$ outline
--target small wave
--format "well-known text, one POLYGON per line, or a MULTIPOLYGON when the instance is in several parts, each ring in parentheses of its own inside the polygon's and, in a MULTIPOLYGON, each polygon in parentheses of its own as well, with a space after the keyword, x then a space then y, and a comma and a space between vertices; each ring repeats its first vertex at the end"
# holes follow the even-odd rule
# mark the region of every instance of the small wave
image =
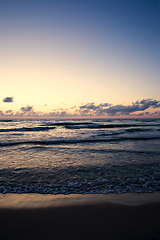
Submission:
POLYGON ((160 126, 156 124, 128 124, 103 124, 89 123, 83 124, 85 123, 78 124, 80 123, 73 124, 69 123, 71 124, 66 123, 62 125, 66 126, 65 127, 65 128, 70 129, 79 129, 83 128, 94 129, 103 129, 120 128, 126 128, 137 127, 137 129, 141 127, 143 128, 144 127, 149 127, 160 126))
POLYGON ((41 126, 70 126, 85 125, 89 125, 93 123, 89 122, 54 122, 56 123, 50 122, 46 122, 48 123, 45 123, 41 126))
POLYGON ((100 125, 96 124, 88 123, 86 124, 81 124, 69 125, 65 125, 65 128, 70 129, 75 129, 90 128, 100 128, 100 125))
POLYGON ((130 133, 135 132, 144 132, 153 131, 153 129, 143 128, 129 128, 131 129, 126 129, 127 132, 132 132, 130 133))
POLYGON ((108 125, 103 124, 105 125, 100 125, 100 128, 121 128, 136 127, 149 127, 160 126, 160 124, 106 124, 108 125))
POLYGON ((103 132, 97 135, 98 136, 113 136, 123 134, 125 132, 120 131, 122 132, 106 132, 108 133, 104 132, 103 132))
POLYGON ((4 129, 0 129, 0 132, 19 132, 34 131, 46 131, 56 128, 54 127, 34 127, 32 128, 25 127, 21 128, 16 128, 4 129))
POLYGON ((0 143, 0 147, 10 146, 26 144, 39 145, 55 145, 72 144, 91 143, 108 142, 126 141, 140 141, 153 140, 160 139, 160 136, 150 136, 148 137, 130 137, 126 138, 122 137, 118 138, 98 139, 77 139, 63 140, 45 141, 38 141, 40 140, 34 141, 26 141, 12 142, 8 142, 0 143))
POLYGON ((5 119, 7 120, 0 119, 0 122, 12 122, 12 120, 10 119, 5 119))
POLYGON ((12 136, 20 136, 24 135, 24 133, 11 133, 12 136))

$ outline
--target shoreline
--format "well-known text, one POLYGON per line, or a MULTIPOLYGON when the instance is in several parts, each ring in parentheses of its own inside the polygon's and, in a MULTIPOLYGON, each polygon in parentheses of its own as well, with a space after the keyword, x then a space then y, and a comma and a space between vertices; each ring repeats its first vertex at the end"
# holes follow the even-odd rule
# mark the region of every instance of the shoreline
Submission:
POLYGON ((135 193, 113 194, 115 193, 107 194, 71 194, 67 195, 59 194, 55 195, 47 194, 38 194, 34 193, 28 194, 29 193, 23 194, 11 194, 13 193, 0 194, 0 208, 21 208, 48 207, 56 206, 77 205, 81 205, 109 203, 124 205, 132 206, 136 206, 145 204, 159 202, 160 204, 160 192, 156 192, 152 193, 135 193))

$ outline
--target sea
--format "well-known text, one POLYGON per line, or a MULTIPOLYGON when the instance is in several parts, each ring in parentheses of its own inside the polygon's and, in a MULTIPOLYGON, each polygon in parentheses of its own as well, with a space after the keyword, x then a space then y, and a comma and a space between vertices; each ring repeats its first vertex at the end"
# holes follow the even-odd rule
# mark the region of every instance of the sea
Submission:
POLYGON ((86 194, 131 193, 151 192, 160 191, 160 119, 6 119, 0 119, 0 193, 14 193, 18 194, 25 193, 54 194, 86 194))

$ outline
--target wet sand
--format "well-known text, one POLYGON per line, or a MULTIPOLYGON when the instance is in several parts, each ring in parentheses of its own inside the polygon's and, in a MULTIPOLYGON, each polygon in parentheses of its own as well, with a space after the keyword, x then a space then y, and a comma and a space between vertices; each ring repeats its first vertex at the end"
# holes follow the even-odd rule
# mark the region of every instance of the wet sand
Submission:
POLYGON ((125 240, 134 240, 138 239, 145 240, 160 240, 160 192, 155 193, 140 194, 123 194, 119 195, 115 194, 99 195, 56 195, 22 194, 0 194, 0 239, 56 239, 74 240, 83 239, 102 240, 106 239, 125 240))

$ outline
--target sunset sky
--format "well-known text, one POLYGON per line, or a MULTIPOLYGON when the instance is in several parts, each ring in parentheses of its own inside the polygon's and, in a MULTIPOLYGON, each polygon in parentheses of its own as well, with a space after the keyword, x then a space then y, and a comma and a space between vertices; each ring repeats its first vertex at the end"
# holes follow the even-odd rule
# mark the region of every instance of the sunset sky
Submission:
POLYGON ((0 118, 21 116, 48 117, 84 117, 88 116, 125 117, 133 116, 152 117, 160 117, 160 0, 37 0, 0 0, 0 118))

